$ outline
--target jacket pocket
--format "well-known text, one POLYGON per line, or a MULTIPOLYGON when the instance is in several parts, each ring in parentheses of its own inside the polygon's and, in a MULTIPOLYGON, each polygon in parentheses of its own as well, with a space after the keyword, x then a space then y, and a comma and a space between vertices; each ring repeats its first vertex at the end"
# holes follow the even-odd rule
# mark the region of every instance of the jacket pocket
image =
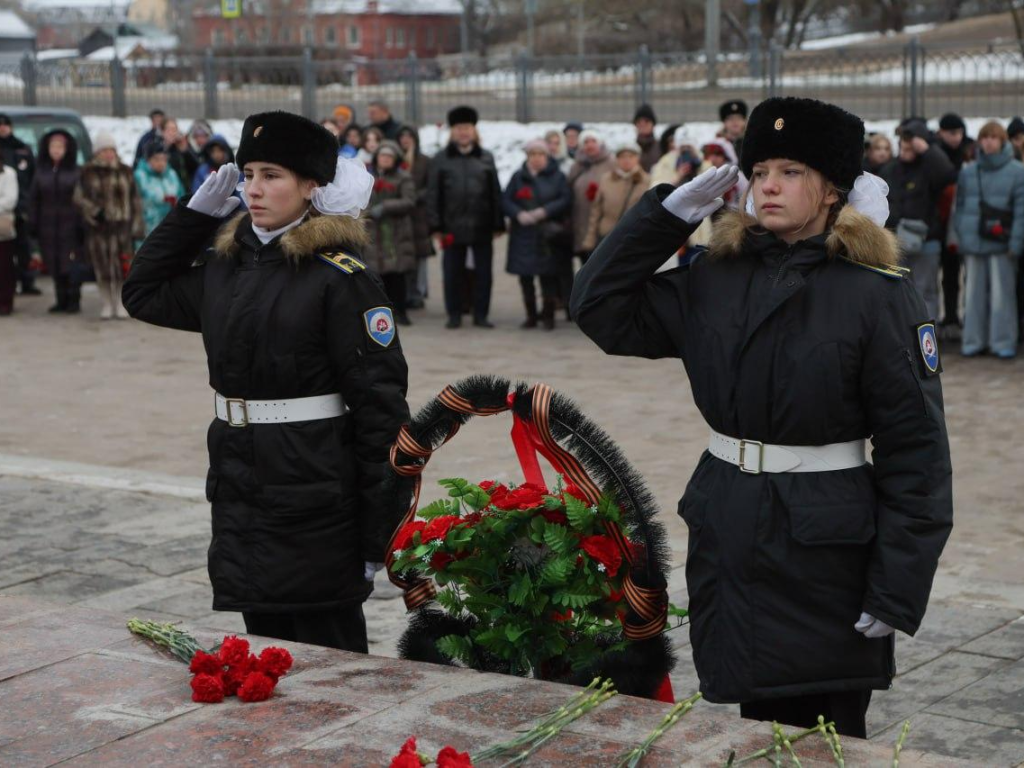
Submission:
POLYGON ((803 545, 808 546, 865 545, 874 538, 876 528, 874 503, 864 501, 825 505, 820 504, 790 505, 789 512, 792 538, 803 545))
POLYGON ((218 482, 218 476, 212 469, 208 470, 205 487, 205 497, 208 502, 213 502, 216 497, 216 493, 218 482))
POLYGON ((706 516, 709 499, 705 493, 694 488, 688 488, 678 505, 678 512, 685 522, 690 530, 697 532, 703 527, 706 516))

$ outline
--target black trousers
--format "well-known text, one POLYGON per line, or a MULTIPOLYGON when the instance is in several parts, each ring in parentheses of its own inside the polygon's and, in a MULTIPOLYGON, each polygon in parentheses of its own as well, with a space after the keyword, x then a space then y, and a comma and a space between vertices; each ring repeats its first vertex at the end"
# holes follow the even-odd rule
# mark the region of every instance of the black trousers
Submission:
POLYGON ((742 718, 765 721, 775 721, 781 724, 806 729, 816 726, 820 714, 827 722, 834 722, 836 731, 841 735, 866 739, 866 714, 871 698, 871 690, 859 691, 837 692, 791 697, 770 699, 741 703, 740 710, 742 718))
POLYGON ((405 315, 407 308, 407 285, 405 273, 388 273, 381 276, 388 297, 394 306, 396 312, 401 315, 405 315))
POLYGON ((448 316, 455 319, 460 318, 462 313, 463 288, 466 272, 467 253, 470 246, 473 252, 474 266, 473 315, 476 320, 486 320, 489 314, 492 286, 493 243, 489 240, 469 245, 453 245, 443 250, 443 269, 445 305, 448 316))
POLYGON ((944 246, 941 253, 941 260, 942 276, 941 280, 944 309, 944 322, 959 322, 959 298, 962 257, 958 252, 952 252, 944 246))
POLYGON ((275 639, 304 643, 360 653, 369 653, 365 618, 361 604, 321 612, 277 614, 242 612, 247 633, 275 639))

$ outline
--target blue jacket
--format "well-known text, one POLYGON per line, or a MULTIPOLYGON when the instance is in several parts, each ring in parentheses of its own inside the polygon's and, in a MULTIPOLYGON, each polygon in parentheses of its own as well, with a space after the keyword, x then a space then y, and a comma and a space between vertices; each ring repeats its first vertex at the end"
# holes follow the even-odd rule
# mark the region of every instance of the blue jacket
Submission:
POLYGON ((157 174, 151 167, 144 159, 134 171, 136 183, 142 200, 146 236, 164 219, 178 199, 185 195, 185 191, 179 176, 169 165, 162 174, 157 174), (173 198, 175 202, 170 202, 168 198, 173 198))
POLYGON ((559 169, 558 164, 552 158, 544 170, 535 176, 528 170, 525 163, 512 177, 502 196, 503 212, 510 220, 509 239, 506 270, 510 273, 520 275, 556 275, 568 268, 566 264, 571 254, 571 231, 567 221, 572 199, 571 191, 565 176, 559 169), (517 213, 542 208, 546 211, 546 219, 533 225, 523 226, 517 220, 517 213))
POLYGON ((957 186, 956 207, 953 222, 959 242, 960 251, 967 255, 986 255, 1010 253, 1019 256, 1024 248, 1024 164, 1014 159, 1011 145, 1007 142, 999 154, 987 155, 979 151, 977 162, 966 165, 961 169, 957 186), (984 200, 987 205, 1014 212, 1009 244, 981 238, 979 234, 980 209, 982 196, 979 192, 979 169, 984 200))

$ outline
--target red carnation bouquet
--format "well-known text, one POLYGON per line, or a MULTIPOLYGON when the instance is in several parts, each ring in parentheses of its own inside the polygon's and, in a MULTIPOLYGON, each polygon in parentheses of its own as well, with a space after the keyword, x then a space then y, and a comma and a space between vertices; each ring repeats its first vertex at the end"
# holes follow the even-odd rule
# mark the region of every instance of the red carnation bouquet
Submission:
POLYGON ((202 648, 194 637, 173 625, 135 619, 130 619, 127 625, 130 631, 169 651, 178 659, 188 664, 193 677, 191 683, 193 701, 201 703, 217 703, 230 696, 236 696, 243 702, 265 701, 271 697, 277 683, 291 668, 294 660, 288 650, 278 647, 266 647, 258 656, 251 652, 249 641, 235 636, 226 636, 218 647, 208 651, 202 648))
POLYGON ((467 666, 525 676, 557 678, 572 670, 585 669, 604 653, 621 650, 627 642, 621 638, 621 618, 628 609, 621 590, 625 572, 622 554, 606 530, 620 522, 620 508, 606 495, 592 506, 571 482, 552 491, 530 483, 512 486, 486 481, 477 485, 456 477, 440 481, 449 496, 425 507, 396 533, 392 546, 392 571, 398 575, 413 572, 431 576, 442 588, 435 599, 450 616, 471 621, 467 635, 445 635, 436 644, 442 654, 467 666))

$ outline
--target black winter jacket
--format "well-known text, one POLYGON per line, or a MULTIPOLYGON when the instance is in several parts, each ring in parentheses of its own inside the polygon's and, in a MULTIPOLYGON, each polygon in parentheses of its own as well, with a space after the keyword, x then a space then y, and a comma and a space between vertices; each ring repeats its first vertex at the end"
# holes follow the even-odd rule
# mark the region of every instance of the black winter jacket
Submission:
POLYGON ((447 147, 436 154, 431 163, 427 199, 427 210, 431 232, 440 232, 454 236, 454 244, 465 245, 488 241, 496 234, 505 230, 502 210, 501 191, 493 156, 476 144, 468 154, 462 154, 454 143, 450 143, 447 147))
POLYGON ((880 250, 894 263, 894 238, 853 209, 843 209, 831 234, 789 245, 769 234, 751 235, 740 213, 726 213, 717 223, 710 254, 685 268, 654 274, 695 229, 665 210, 660 202, 673 188, 660 184, 630 210, 578 274, 570 305, 580 328, 609 354, 682 359, 697 407, 712 429, 733 437, 782 445, 820 445, 872 438, 873 465, 828 472, 749 474, 705 451, 678 507, 690 531, 686 568, 694 659, 704 695, 713 702, 737 702, 831 691, 887 688, 894 674, 893 637, 869 640, 853 628, 863 610, 911 635, 922 621, 938 559, 952 526, 951 469, 939 378, 925 363, 918 328, 930 321, 916 288, 898 272, 882 273, 856 262, 877 263, 880 250))
POLYGON ((942 150, 932 144, 927 151, 910 163, 903 162, 898 156, 882 167, 878 173, 889 185, 890 216, 886 225, 894 230, 901 219, 921 220, 929 225, 928 240, 938 240, 943 238, 943 226, 939 211, 939 201, 946 187, 957 180, 956 169, 942 150))
POLYGON ((386 347, 369 336, 369 311, 389 305, 379 279, 370 272, 350 267, 351 274, 320 258, 318 254, 353 251, 366 243, 362 223, 341 217, 315 216, 265 246, 254 235, 248 214, 241 214, 226 223, 178 204, 150 235, 136 255, 121 295, 131 316, 161 326, 203 333, 212 388, 226 397, 253 399, 286 399, 340 393, 350 411, 333 419, 233 427, 215 417, 208 431, 210 465, 206 492, 212 504, 213 537, 208 558, 216 610, 271 612, 313 611, 365 600, 371 588, 364 578, 364 561, 383 562, 385 547, 398 521, 384 516, 384 484, 387 477, 389 448, 409 414, 406 402, 407 368, 397 335, 386 347), (203 250, 220 227, 212 250, 203 250))
POLYGON ((510 273, 520 275, 557 275, 567 270, 571 254, 571 233, 569 229, 568 215, 572 204, 572 195, 566 178, 552 158, 544 169, 536 176, 524 165, 514 174, 504 192, 502 200, 505 215, 509 218, 509 238, 506 269, 510 273), (544 207, 547 216, 536 224, 525 226, 518 223, 517 216, 521 211, 530 211, 544 207))

